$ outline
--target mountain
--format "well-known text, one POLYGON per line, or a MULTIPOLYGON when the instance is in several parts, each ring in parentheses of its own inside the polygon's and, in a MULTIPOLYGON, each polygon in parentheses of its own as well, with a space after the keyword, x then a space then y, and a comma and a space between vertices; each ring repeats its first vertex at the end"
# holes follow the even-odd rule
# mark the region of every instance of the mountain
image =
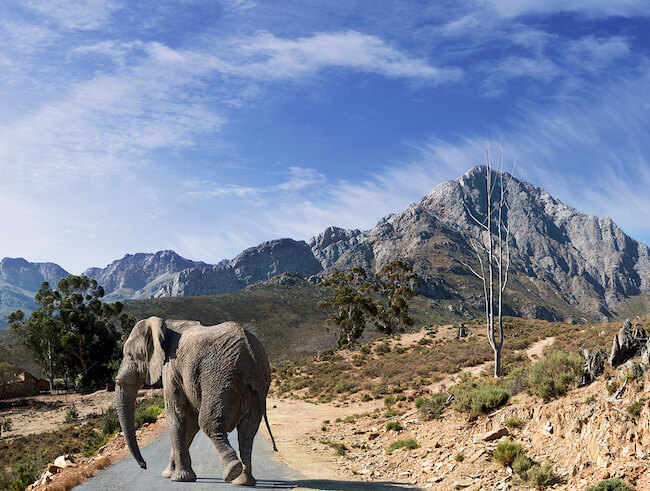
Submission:
MULTIPOLYGON (((553 320, 577 321, 584 317, 601 320, 614 316, 622 300, 628 297, 650 293, 650 252, 647 246, 629 237, 608 217, 599 217, 583 214, 554 198, 544 190, 504 174, 505 182, 510 181, 510 208, 504 220, 515 233, 511 246, 512 263, 506 311, 510 314, 553 320)), ((482 286, 465 265, 476 262, 468 239, 478 236, 479 228, 467 210, 481 221, 485 215, 486 183, 486 167, 475 167, 459 178, 438 185, 418 203, 410 205, 402 212, 385 217, 372 229, 363 233, 337 231, 338 240, 312 240, 324 270, 346 269, 358 264, 374 270, 392 259, 402 257, 410 260, 423 281, 421 293, 434 298, 456 298, 465 307, 479 312, 482 307, 482 286)))
POLYGON ((147 253, 127 254, 122 258, 114 261, 103 269, 94 267, 86 269, 83 274, 98 281, 105 291, 107 300, 147 297, 147 292, 157 284, 170 280, 174 274, 191 268, 201 268, 209 266, 208 264, 187 259, 170 250, 164 250, 153 253, 147 253))
POLYGON ((56 264, 47 262, 43 263, 32 263, 22 258, 11 258, 5 257, 0 262, 0 329, 8 327, 7 316, 12 312, 19 309, 27 313, 35 309, 34 298, 43 281, 49 282, 51 286, 56 286, 58 280, 70 274, 56 264))
MULTIPOLYGON (((476 263, 469 239, 477 236, 479 229, 472 217, 485 218, 486 168, 478 166, 456 179, 439 184, 428 194, 402 211, 382 218, 373 229, 363 231, 329 227, 307 242, 286 238, 269 241, 245 250, 234 258, 212 265, 183 258, 173 251, 127 255, 104 268, 88 268, 84 274, 95 279, 105 288, 107 300, 214 295, 237 291, 285 272, 295 272, 315 282, 334 269, 347 270, 359 265, 374 272, 392 259, 403 258, 410 261, 421 280, 417 293, 430 299, 429 306, 438 312, 443 307, 455 315, 467 318, 481 315, 484 307, 483 286, 466 265, 476 263)), ((504 179, 509 182, 510 207, 503 220, 515 231, 511 247, 511 269, 505 299, 505 312, 510 315, 575 322, 585 320, 604 320, 635 309, 647 310, 648 303, 643 295, 650 294, 650 249, 628 236, 609 218, 586 215, 554 198, 543 189, 504 173, 504 179)), ((4 259, 0 271, 0 307, 4 316, 17 308, 31 308, 33 295, 42 281, 47 280, 53 284, 68 273, 52 263, 31 264, 23 259, 4 259)))

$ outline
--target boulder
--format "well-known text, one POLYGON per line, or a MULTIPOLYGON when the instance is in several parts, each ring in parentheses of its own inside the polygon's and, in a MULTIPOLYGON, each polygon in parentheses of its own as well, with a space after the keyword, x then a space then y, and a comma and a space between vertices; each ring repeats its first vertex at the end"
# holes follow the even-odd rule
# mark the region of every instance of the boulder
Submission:
POLYGON ((481 438, 484 441, 490 441, 509 435, 509 432, 507 428, 503 427, 496 429, 489 432, 483 435, 481 438))

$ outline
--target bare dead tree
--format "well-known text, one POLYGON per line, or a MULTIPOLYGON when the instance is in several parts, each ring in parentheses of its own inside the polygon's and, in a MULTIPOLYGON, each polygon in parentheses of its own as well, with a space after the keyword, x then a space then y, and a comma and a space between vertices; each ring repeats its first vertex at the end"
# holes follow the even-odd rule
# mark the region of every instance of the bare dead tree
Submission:
POLYGON ((478 237, 470 239, 470 244, 478 261, 478 268, 474 268, 469 264, 463 263, 476 276, 482 281, 484 290, 487 337, 494 354, 494 378, 501 377, 501 352, 504 340, 503 319, 503 296, 508 280, 508 274, 510 266, 510 241, 513 236, 508 218, 509 206, 508 196, 512 175, 504 183, 503 164, 503 151, 500 144, 496 176, 493 175, 493 169, 488 145, 486 144, 485 164, 486 176, 486 210, 484 219, 479 219, 466 204, 466 209, 471 218, 479 227, 478 237), (494 197, 497 189, 499 195, 494 197))

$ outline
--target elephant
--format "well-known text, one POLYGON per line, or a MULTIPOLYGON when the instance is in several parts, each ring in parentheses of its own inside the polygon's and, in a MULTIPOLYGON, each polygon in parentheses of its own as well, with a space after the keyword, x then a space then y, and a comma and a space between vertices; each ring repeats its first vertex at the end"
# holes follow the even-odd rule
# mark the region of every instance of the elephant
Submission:
POLYGON ((198 430, 203 430, 215 445, 223 467, 223 480, 232 484, 254 486, 256 482, 252 475, 251 456, 253 441, 263 415, 275 452, 277 448, 269 427, 266 411, 266 398, 270 384, 270 368, 268 358, 262 343, 251 333, 235 322, 226 322, 212 326, 204 326, 198 321, 164 320, 159 317, 149 317, 136 323, 123 347, 123 358, 116 377, 116 408, 125 439, 131 453, 142 469, 146 469, 146 464, 140 452, 135 435, 134 414, 137 392, 145 383, 152 385, 162 379, 167 424, 172 445, 169 463, 161 475, 174 481, 196 481, 196 475, 192 469, 189 448, 198 430), (240 461, 229 443, 226 433, 238 429, 240 461))

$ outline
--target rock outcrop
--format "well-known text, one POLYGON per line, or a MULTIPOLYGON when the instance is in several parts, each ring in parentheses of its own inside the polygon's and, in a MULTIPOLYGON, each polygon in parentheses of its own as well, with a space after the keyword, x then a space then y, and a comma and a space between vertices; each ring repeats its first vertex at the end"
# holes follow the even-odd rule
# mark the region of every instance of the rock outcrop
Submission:
POLYGON ((626 319, 623 326, 620 330, 618 334, 614 337, 612 350, 609 359, 609 363, 614 367, 619 365, 633 357, 641 353, 642 349, 646 346, 648 339, 647 335, 644 329, 640 324, 635 324, 633 328, 630 320, 626 319))

